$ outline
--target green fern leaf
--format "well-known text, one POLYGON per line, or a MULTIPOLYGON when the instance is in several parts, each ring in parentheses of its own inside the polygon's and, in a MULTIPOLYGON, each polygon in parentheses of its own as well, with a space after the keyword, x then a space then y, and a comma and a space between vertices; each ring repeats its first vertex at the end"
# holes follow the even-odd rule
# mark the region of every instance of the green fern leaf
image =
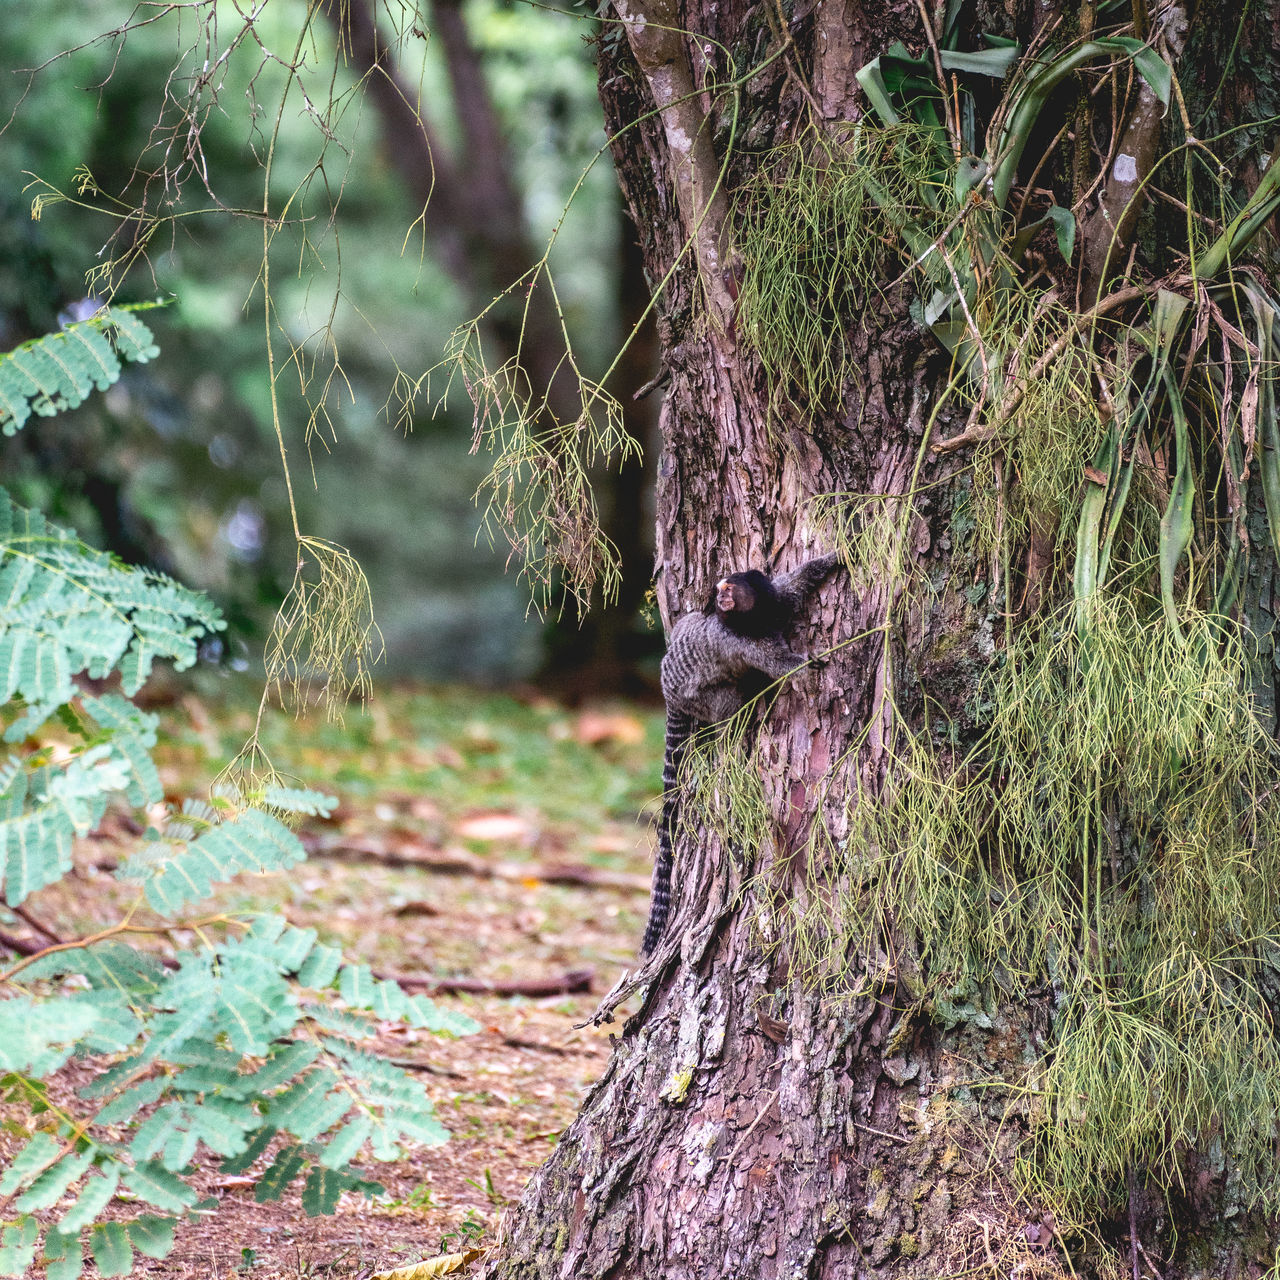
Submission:
POLYGON ((81 703, 84 711, 99 728, 110 733, 113 749, 127 766, 130 774, 126 795, 132 805, 139 807, 155 803, 163 797, 163 788, 149 752, 156 746, 157 716, 146 713, 124 698, 114 694, 97 697, 81 694, 81 703))
POLYGON ((74 1205, 63 1215, 58 1224, 59 1231, 66 1235, 76 1235, 95 1221, 100 1213, 115 1195, 120 1179, 119 1168, 112 1168, 101 1174, 89 1175, 74 1205))
POLYGON ((161 1151, 184 1117, 183 1108, 177 1102, 169 1102, 157 1109, 139 1125, 129 1145, 129 1154, 138 1162, 151 1160, 161 1151))
POLYGON ((71 869, 71 850, 76 831, 74 823, 63 809, 56 806, 45 805, 0 823, 0 854, 4 855, 0 872, 3 876, 6 902, 11 906, 18 906, 33 892, 55 882, 71 869))
POLYGON ((444 1009, 423 995, 405 996, 405 1008, 402 1018, 411 1026, 425 1029, 434 1033, 461 1036, 473 1034, 480 1029, 480 1024, 465 1014, 444 1009))
POLYGON ((204 1038, 217 1008, 218 992, 210 979, 208 955, 194 955, 181 957, 179 971, 171 976, 163 989, 154 1000, 159 1009, 172 1010, 151 1019, 149 1057, 162 1057, 175 1051, 197 1036, 204 1038))
POLYGON ((62 1155, 63 1147, 52 1135, 44 1131, 37 1131, 31 1139, 14 1158, 0 1179, 0 1195, 9 1196, 35 1179, 62 1155))
POLYGON ((77 1051, 103 1055, 116 1055, 132 1049, 145 1031, 145 1023, 134 996, 125 992, 100 989, 72 993, 59 997, 63 1009, 83 1005, 94 1013, 95 1021, 79 1042, 77 1051))
POLYGON ((160 1162, 164 1168, 176 1173, 186 1172, 195 1154, 198 1143, 198 1136, 193 1130, 185 1128, 176 1128, 171 1131, 166 1140, 160 1162))
POLYGON ((265 1096, 297 1076, 319 1056, 321 1047, 313 1042, 299 1040, 282 1047, 277 1046, 264 1066, 246 1078, 245 1083, 258 1096, 265 1096))
MULTIPOLYGON (((286 974, 296 974, 308 959, 315 945, 317 934, 315 929, 306 929, 290 926, 273 940, 270 950, 281 973, 286 974)), ((256 928, 253 937, 261 936, 256 928)))
POLYGON ((355 1189, 366 1190, 376 1186, 355 1175, 320 1166, 313 1166, 308 1173, 302 1195, 302 1204, 307 1215, 312 1217, 330 1214, 334 1212, 342 1192, 355 1189))
POLYGON ((275 818, 256 810, 246 810, 237 817, 211 829, 168 857, 157 862, 143 883, 150 904, 159 912, 172 913, 185 904, 208 897, 216 883, 228 880, 242 871, 264 872, 284 869, 305 859, 305 851, 297 837, 275 818))
POLYGON ((112 326, 118 350, 125 359, 142 363, 146 362, 160 354, 149 327, 136 317, 138 312, 156 304, 140 305, 132 307, 115 307, 110 309, 109 322, 112 326))
POLYGON ((166 1088, 166 1081, 159 1076, 132 1087, 119 1094, 101 1109, 96 1118, 96 1124, 113 1125, 120 1124, 133 1118, 137 1111, 157 1101, 166 1088))
POLYGON ((425 1109, 404 1109, 393 1112, 384 1112, 385 1127, 388 1135, 394 1134, 397 1142, 406 1138, 426 1146, 442 1145, 449 1140, 450 1132, 435 1117, 429 1103, 425 1109))
POLYGON ((65 1156, 38 1176, 25 1193, 15 1201, 15 1208, 22 1212, 33 1212, 48 1208, 59 1200, 71 1185, 86 1173, 93 1160, 94 1152, 86 1151, 77 1156, 65 1156))
POLYGON ((37 513, 17 506, 0 490, 0 595, 6 606, 0 613, 0 693, 6 701, 18 695, 28 704, 27 711, 5 735, 14 742, 37 729, 53 710, 76 695, 70 676, 81 670, 102 678, 119 666, 127 690, 136 690, 157 656, 170 658, 180 670, 195 661, 199 637, 224 625, 212 603, 157 573, 129 567, 81 542, 73 533, 49 524, 37 513))
POLYGON ((170 1060, 176 1065, 187 1067, 193 1070, 204 1069, 221 1074, 228 1073, 233 1076, 237 1074, 241 1060, 240 1056, 218 1045, 205 1041, 198 1041, 186 1046, 170 1055, 170 1060))
POLYGON ((427 1145, 439 1145, 448 1139, 448 1130, 436 1120, 433 1106, 422 1085, 400 1068, 365 1050, 334 1040, 326 1040, 326 1045, 349 1069, 363 1101, 381 1113, 381 1121, 373 1134, 373 1153, 376 1159, 386 1160, 398 1158, 400 1140, 405 1137, 427 1145))
POLYGON ((80 1097, 88 1099, 109 1094, 117 1087, 135 1077, 138 1070, 150 1057, 144 1050, 127 1056, 95 1077, 92 1082, 82 1087, 80 1097))
POLYGON ((285 812, 309 816, 328 817, 337 805, 337 797, 314 790, 272 786, 264 789, 261 802, 269 808, 285 812))
POLYGON ((373 1033, 374 1027, 370 1015, 358 1011, 324 1005, 308 1004, 305 1008, 305 1015, 314 1026, 350 1041, 365 1041, 373 1033))
POLYGON ((221 1165, 221 1171, 225 1174, 235 1175, 243 1173, 262 1155, 275 1137, 277 1132, 273 1127, 268 1125, 257 1131, 244 1151, 237 1155, 224 1160, 221 1165))
POLYGON ((154 993, 169 974, 157 956, 114 940, 109 940, 49 954, 33 961, 23 972, 28 979, 38 978, 49 979, 75 974, 85 976, 95 989, 154 993))
POLYGON ((0 871, 3 875, 7 900, 12 906, 21 903, 29 894, 63 876, 70 868, 71 846, 76 835, 85 835, 99 823, 111 795, 127 790, 131 784, 131 766, 112 741, 83 748, 60 767, 34 768, 24 786, 16 783, 16 775, 7 775, 6 803, 0 806, 0 871), (19 789, 28 803, 22 808, 15 802, 19 789))
POLYGON ((163 1211, 179 1212, 193 1205, 197 1199, 196 1192, 179 1178, 154 1161, 149 1160, 125 1172, 123 1179, 125 1186, 142 1200, 163 1211))
POLYGON ((325 1110, 322 1104, 327 1090, 342 1086, 342 1080, 326 1067, 309 1072, 278 1096, 272 1098, 268 1114, 275 1129, 286 1129, 304 1142, 308 1142, 330 1125, 325 1125, 315 1128, 315 1117, 325 1110))
POLYGON ((239 1062, 239 1055, 229 1053, 225 1056, 233 1060, 230 1066, 207 1064, 194 1065, 178 1072, 171 1080, 171 1085, 175 1091, 188 1095, 210 1094, 221 1098, 238 1099, 244 1097, 243 1078, 235 1064, 239 1062))
POLYGON ((389 980, 378 980, 374 986, 370 1007, 375 1016, 381 1020, 402 1020, 407 1006, 407 996, 396 982, 389 980))
POLYGON ((154 1259, 163 1259, 173 1248, 176 1222, 175 1218, 143 1214, 126 1225, 131 1244, 139 1252, 154 1259))
POLYGON ((345 965, 341 971, 339 978, 339 990, 343 1000, 348 1005, 365 1009, 370 1006, 376 981, 373 977, 371 968, 367 965, 345 965))
POLYGON ((340 1120, 350 1107, 351 1095, 342 1089, 343 1080, 330 1070, 321 1068, 309 1072, 282 1094, 272 1099, 269 1115, 273 1127, 293 1133, 301 1142, 309 1142, 340 1120))
POLYGON ((370 1116, 362 1113, 343 1126, 324 1148, 320 1161, 328 1168, 343 1168, 356 1158, 362 1148, 373 1132, 374 1122, 370 1116))
POLYGON ((95 316, 29 342, 0 356, 0 430, 11 436, 25 424, 32 413, 45 417, 78 406, 94 389, 105 390, 118 380, 122 372, 121 360, 144 361, 159 353, 150 330, 134 313, 135 308, 111 307, 100 310, 95 316), (114 348, 108 334, 115 338, 114 348))
POLYGON ((279 1200, 289 1184, 301 1174, 305 1164, 305 1157, 300 1147, 291 1145, 283 1148, 278 1152, 274 1160, 256 1184, 254 1193, 256 1202, 261 1203, 279 1200))
POLYGON ((290 1031, 298 1019, 298 1003, 288 983, 264 959, 231 944, 221 953, 216 984, 217 993, 216 1026, 218 1031, 225 1033, 232 1048, 246 1054, 265 1056, 274 1040, 290 1031))
POLYGON ((103 1278, 127 1275, 132 1270, 133 1253, 124 1224, 112 1221, 97 1224, 93 1227, 90 1238, 91 1249, 96 1266, 103 1278))
POLYGON ((0 1275, 24 1277, 34 1257, 38 1236, 37 1222, 33 1217, 25 1216, 5 1226, 0 1234, 0 1275))
POLYGON ((248 1144, 250 1135, 262 1125, 262 1116, 251 1104, 215 1096, 190 1104, 192 1130, 210 1150, 223 1157, 238 1155, 248 1144))
POLYGON ((342 956, 340 949, 321 944, 316 945, 297 972, 298 981, 302 986, 316 990, 326 989, 333 982, 341 965, 342 956))
POLYGON ((77 1280, 83 1270, 83 1250, 78 1236, 66 1236, 54 1230, 49 1230, 46 1234, 44 1250, 45 1280, 77 1280))
POLYGON ((62 1065, 70 1056, 76 1042, 87 1033, 97 1020, 98 1014, 90 1005, 77 1003, 40 1001, 21 995, 0 1001, 0 1069, 45 1076, 62 1065))

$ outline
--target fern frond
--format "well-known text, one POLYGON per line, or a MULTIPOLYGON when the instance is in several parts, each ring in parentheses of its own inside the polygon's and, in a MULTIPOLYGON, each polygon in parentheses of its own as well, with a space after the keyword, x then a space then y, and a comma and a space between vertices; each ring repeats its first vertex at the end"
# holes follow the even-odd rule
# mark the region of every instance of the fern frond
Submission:
POLYGON ((28 342, 0 357, 0 431, 13 436, 33 415, 50 416, 79 406, 93 390, 106 391, 122 374, 121 359, 143 363, 159 353, 150 330, 129 307, 105 307, 94 316, 28 342))
POLYGON ((188 843, 153 842, 117 873, 120 877, 141 880, 149 902, 158 912, 169 913, 208 896, 215 885, 246 871, 262 873, 287 868, 305 859, 305 850, 292 832, 276 819, 261 811, 249 810, 210 829, 188 843))
POLYGON ((119 665, 127 694, 137 693, 157 656, 171 659, 179 671, 195 663, 199 638, 225 626, 213 603, 156 572, 125 566, 111 556, 87 546, 71 532, 48 523, 39 513, 18 506, 0 489, 0 701, 23 698, 28 710, 6 733, 7 741, 19 741, 39 727, 55 709, 76 696, 72 677, 80 671, 102 679, 119 665))
POLYGON ((87 1034, 97 1019, 92 1007, 82 1004, 70 1006, 19 995, 0 1001, 0 1070, 43 1076, 59 1068, 71 1055, 78 1040, 87 1034))

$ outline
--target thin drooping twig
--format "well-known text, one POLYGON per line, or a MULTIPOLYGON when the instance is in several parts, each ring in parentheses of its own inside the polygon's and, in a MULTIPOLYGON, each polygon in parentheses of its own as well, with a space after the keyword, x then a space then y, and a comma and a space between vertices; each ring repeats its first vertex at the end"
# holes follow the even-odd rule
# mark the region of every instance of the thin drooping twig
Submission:
POLYGON ((992 438, 1012 415, 1024 398, 1028 388, 1065 350, 1072 338, 1094 320, 1128 303, 1146 296, 1152 290, 1145 286, 1130 286, 1114 292, 1074 318, 1065 331, 1048 348, 1002 402, 989 420, 969 426, 957 436, 934 442, 931 447, 934 453, 948 453, 970 444, 980 443, 992 438))

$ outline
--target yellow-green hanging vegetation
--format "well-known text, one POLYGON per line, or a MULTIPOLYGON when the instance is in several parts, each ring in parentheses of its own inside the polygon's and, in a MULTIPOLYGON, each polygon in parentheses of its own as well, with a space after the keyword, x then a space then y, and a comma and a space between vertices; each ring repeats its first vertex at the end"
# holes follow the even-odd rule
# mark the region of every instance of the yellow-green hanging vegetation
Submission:
MULTIPOLYGON (((890 638, 909 610, 927 608, 902 548, 915 497, 826 495, 818 504, 856 573, 897 582, 883 627, 887 715, 878 729, 890 764, 869 782, 858 765, 866 737, 831 772, 832 795, 810 838, 806 892, 774 893, 767 877, 757 884, 761 929, 797 970, 836 995, 858 995, 889 954, 923 1010, 949 1025, 978 991, 1014 994, 1048 983, 1054 997, 1054 1043, 1024 1083, 1035 1098, 1025 1178, 1069 1213, 1121 1195, 1134 1172, 1171 1192, 1211 1144, 1227 1156, 1235 1201, 1280 1212, 1280 1049, 1273 1016, 1280 993, 1280 767, 1272 707, 1254 696, 1276 680, 1256 579, 1280 559, 1280 451, 1275 398, 1279 301, 1247 255, 1280 201, 1280 162, 1270 164, 1253 195, 1236 207, 1190 129, 1151 172, 1186 197, 1186 242, 1160 263, 1130 264, 1081 303, 1074 283, 1075 217, 1037 192, 1014 192, 1019 162, 1031 136, 1054 137, 1053 91, 1082 69, 1128 74, 1187 124, 1170 65, 1145 42, 1116 33, 1023 56, 1003 43, 976 55, 948 48, 914 59, 899 45, 861 71, 872 112, 857 127, 818 126, 771 157, 736 202, 744 274, 740 327, 775 389, 812 412, 830 412, 855 379, 845 358, 860 312, 885 284, 912 283, 911 315, 950 353, 950 381, 928 420, 914 486, 930 458, 957 454, 972 464, 927 480, 953 489, 956 536, 976 567, 999 565, 991 605, 998 652, 959 726, 931 702, 929 688, 900 691, 890 638), (937 84, 936 65, 948 71, 1010 76, 982 139, 974 99, 937 84), (1053 229, 1063 264, 1028 269, 1026 254, 1041 229, 1053 229), (1218 205, 1201 215, 1194 192, 1208 175, 1218 205)), ((759 775, 736 734, 721 742, 714 770, 694 753, 689 768, 704 775, 701 816, 740 812, 759 775)))

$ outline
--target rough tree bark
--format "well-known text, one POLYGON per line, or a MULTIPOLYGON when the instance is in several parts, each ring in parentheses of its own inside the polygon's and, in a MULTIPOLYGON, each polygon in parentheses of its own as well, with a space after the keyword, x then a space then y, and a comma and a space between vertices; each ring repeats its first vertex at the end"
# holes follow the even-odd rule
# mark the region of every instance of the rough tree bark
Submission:
MULTIPOLYGON (((823 804, 837 810, 856 770, 873 784, 884 768, 886 658, 923 677, 958 712, 994 649, 989 619, 963 593, 973 579, 947 534, 965 458, 928 454, 923 489, 903 532, 915 572, 931 583, 886 651, 879 634, 893 588, 838 576, 824 588, 799 641, 813 648, 848 641, 825 668, 797 675, 758 730, 769 823, 728 848, 710 831, 684 842, 677 859, 674 918, 663 946, 642 972, 642 1003, 625 1024, 606 1072, 506 1223, 487 1277, 820 1278, 1068 1273, 1071 1263, 1053 1215, 1019 1194, 1010 1170, 1029 1104, 1012 1092, 969 1090, 966 1083, 987 1073, 1013 1080, 1039 1053, 1052 1018, 1052 991, 1036 990, 944 1029, 922 1010, 909 956, 894 956, 849 979, 863 996, 835 1005, 793 973, 786 950, 765 954, 768 908, 743 871, 766 872, 803 894, 804 831, 823 804), (874 731, 852 761, 846 749, 868 722, 874 731)), ((662 412, 658 504, 659 596, 667 622, 700 602, 719 573, 749 566, 781 571, 828 547, 805 515, 810 498, 824 493, 905 494, 948 361, 934 339, 910 321, 904 286, 852 323, 855 370, 839 410, 809 417, 779 404, 735 333, 736 266, 726 190, 741 183, 767 148, 790 139, 807 110, 829 121, 857 121, 866 109, 854 72, 897 38, 928 55, 920 14, 943 9, 924 0, 821 0, 792 7, 730 0, 617 0, 600 59, 601 91, 621 183, 640 230, 649 278, 660 281, 676 265, 663 299, 660 329, 670 386, 662 412), (741 87, 743 115, 731 154, 726 99, 705 92, 779 50, 783 20, 792 47, 741 87)), ((1260 1221, 1216 1222, 1212 1212, 1176 1223, 1141 1205, 1141 1242, 1167 1277, 1259 1274, 1276 1235, 1260 1221)), ((1077 0, 979 6, 978 27, 1021 38, 1076 18, 1077 0)), ((1097 1227, 1130 1253, 1124 1220, 1097 1227)), ((1150 142, 1149 102, 1132 127, 1150 142)))

